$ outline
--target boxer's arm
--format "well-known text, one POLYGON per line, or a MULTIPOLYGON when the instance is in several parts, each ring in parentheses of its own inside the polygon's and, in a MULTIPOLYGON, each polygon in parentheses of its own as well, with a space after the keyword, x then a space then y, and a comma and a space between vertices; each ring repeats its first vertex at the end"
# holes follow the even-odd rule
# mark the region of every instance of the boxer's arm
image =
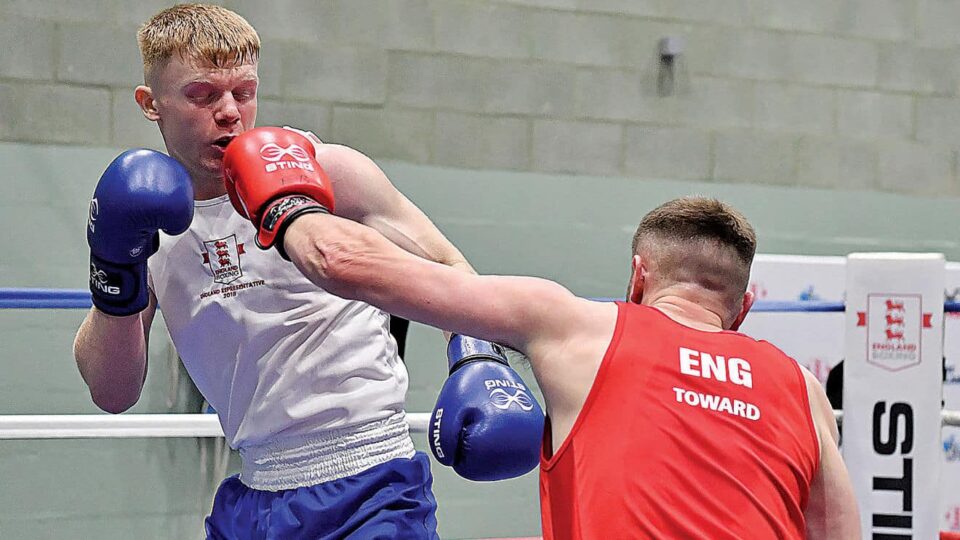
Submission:
POLYGON ((812 373, 805 369, 800 368, 804 374, 811 411, 820 444, 820 464, 811 486, 809 501, 805 513, 808 538, 847 540, 860 538, 860 520, 857 504, 849 476, 838 447, 839 441, 839 433, 830 403, 820 383, 812 373))
POLYGON ((453 267, 472 272, 472 268, 458 249, 450 243, 425 214, 396 188, 379 167, 369 158, 360 152, 346 146, 331 144, 316 145, 317 159, 330 179, 337 198, 336 214, 371 227, 405 250, 418 256, 453 267))
POLYGON ((88 387, 94 403, 105 412, 119 413, 128 409, 136 403, 141 393, 146 374, 146 364, 149 331, 155 315, 157 302, 151 290, 147 309, 133 315, 117 317, 104 314, 94 307, 88 313, 77 333, 74 344, 74 356, 81 375, 88 387))
POLYGON ((500 343, 527 354, 550 407, 574 406, 582 401, 583 385, 578 380, 592 381, 597 366, 586 361, 559 369, 546 364, 558 356, 551 352, 600 343, 589 350, 603 350, 609 341, 615 324, 617 309, 615 304, 592 302, 577 297, 559 284, 539 278, 508 276, 481 276, 461 271, 406 253, 369 228, 331 215, 312 214, 300 217, 291 224, 284 239, 287 252, 300 271, 317 285, 336 295, 364 301, 392 313, 446 330, 500 343))

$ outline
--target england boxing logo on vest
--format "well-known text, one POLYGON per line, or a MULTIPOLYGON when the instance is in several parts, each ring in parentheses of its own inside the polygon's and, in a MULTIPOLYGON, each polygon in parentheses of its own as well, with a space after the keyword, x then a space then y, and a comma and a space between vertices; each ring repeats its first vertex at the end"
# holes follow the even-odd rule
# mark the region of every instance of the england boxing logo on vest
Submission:
POLYGON ((202 255, 204 264, 207 264, 214 278, 214 282, 222 284, 228 284, 242 277, 243 273, 240 264, 240 257, 244 252, 244 244, 237 242, 235 234, 224 238, 204 242, 205 251, 202 255))
POLYGON ((203 262, 207 267, 213 278, 214 283, 224 285, 220 287, 215 286, 200 293, 200 300, 218 295, 224 298, 236 297, 239 291, 262 286, 266 283, 263 279, 245 282, 237 282, 243 275, 241 264, 241 255, 245 254, 244 243, 238 242, 234 234, 220 239, 204 241, 205 251, 202 255, 203 262))

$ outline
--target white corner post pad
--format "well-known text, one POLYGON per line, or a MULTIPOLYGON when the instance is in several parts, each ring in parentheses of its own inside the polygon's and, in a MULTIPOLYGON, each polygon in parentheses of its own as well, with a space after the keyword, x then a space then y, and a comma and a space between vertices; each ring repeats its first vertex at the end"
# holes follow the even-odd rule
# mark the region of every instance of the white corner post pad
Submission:
POLYGON ((843 399, 843 455, 850 473, 859 506, 864 538, 882 538, 886 540, 938 538, 940 521, 939 486, 942 378, 944 288, 946 276, 944 255, 938 254, 877 253, 850 254, 847 259, 843 399))

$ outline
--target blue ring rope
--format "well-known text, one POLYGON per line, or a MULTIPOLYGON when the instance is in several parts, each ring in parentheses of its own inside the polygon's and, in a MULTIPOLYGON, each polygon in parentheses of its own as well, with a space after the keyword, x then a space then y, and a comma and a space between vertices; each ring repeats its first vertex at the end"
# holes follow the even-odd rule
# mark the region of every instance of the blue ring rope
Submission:
MULTIPOLYGON (((0 288, 0 309, 89 309, 92 304, 89 290, 80 289, 27 288, 0 288)), ((750 312, 843 312, 845 308, 843 302, 821 301, 771 301, 757 300, 750 312)), ((944 312, 960 312, 960 301, 946 301, 944 305, 944 312)), ((610 301, 621 300, 615 298, 590 298, 599 301, 610 301)))
POLYGON ((92 306, 90 291, 83 289, 28 288, 0 288, 0 309, 87 309, 92 306))
MULTIPOLYGON (((757 300, 753 305, 750 311, 751 313, 764 312, 780 312, 784 313, 807 312, 845 312, 845 306, 843 302, 825 301, 814 300, 808 301, 757 300)), ((960 301, 944 301, 944 312, 951 313, 956 312, 960 312, 960 301)), ((623 299, 619 298, 590 298, 591 300, 600 301, 619 301, 623 299)))

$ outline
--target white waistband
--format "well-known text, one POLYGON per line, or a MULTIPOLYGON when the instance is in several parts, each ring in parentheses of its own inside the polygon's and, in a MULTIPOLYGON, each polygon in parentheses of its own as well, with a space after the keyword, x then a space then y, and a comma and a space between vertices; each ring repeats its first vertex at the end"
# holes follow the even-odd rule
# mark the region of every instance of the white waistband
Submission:
POLYGON ((376 465, 398 458, 409 458, 414 456, 415 452, 404 413, 400 412, 384 420, 338 430, 331 430, 315 436, 290 439, 240 449, 242 461, 241 481, 250 488, 267 491, 277 491, 313 485, 357 474, 376 465))

